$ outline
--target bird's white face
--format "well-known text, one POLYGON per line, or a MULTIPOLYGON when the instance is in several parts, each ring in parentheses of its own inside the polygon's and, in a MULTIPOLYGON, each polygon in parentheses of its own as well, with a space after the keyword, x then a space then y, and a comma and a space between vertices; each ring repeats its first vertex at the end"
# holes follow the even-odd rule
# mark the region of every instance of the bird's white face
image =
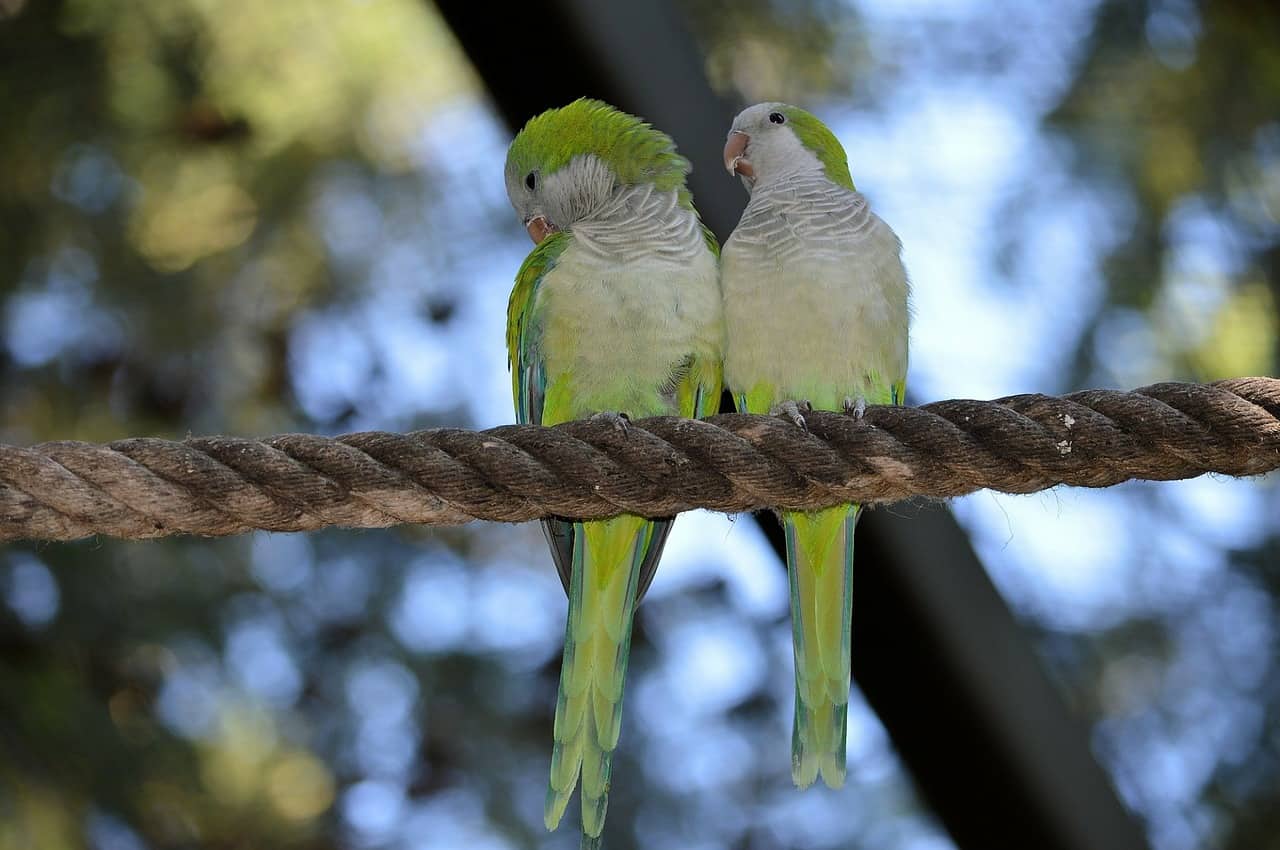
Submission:
POLYGON ((729 173, 739 175, 750 193, 758 183, 768 182, 807 172, 822 173, 822 166, 816 155, 805 147, 790 127, 782 103, 771 102, 754 105, 741 112, 734 120, 724 148, 724 164, 729 173))
POLYGON ((607 199, 616 181, 613 173, 606 164, 593 154, 583 154, 576 157, 566 166, 549 175, 536 168, 522 172, 508 167, 506 177, 507 192, 512 205, 536 245, 550 234, 570 228, 578 220, 607 199))

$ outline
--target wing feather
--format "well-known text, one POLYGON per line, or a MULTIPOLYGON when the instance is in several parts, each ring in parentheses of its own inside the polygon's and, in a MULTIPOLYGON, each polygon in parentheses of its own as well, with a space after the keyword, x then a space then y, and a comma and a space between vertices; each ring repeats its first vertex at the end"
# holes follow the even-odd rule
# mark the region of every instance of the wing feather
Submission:
MULTIPOLYGON (((507 342, 516 417, 519 424, 542 424, 547 384, 541 342, 541 329, 535 307, 539 286, 570 242, 570 236, 564 233, 557 233, 549 236, 536 246, 526 259, 518 272, 508 305, 507 342)), ((568 594, 572 567, 573 522, 548 517, 541 522, 564 589, 568 594)))

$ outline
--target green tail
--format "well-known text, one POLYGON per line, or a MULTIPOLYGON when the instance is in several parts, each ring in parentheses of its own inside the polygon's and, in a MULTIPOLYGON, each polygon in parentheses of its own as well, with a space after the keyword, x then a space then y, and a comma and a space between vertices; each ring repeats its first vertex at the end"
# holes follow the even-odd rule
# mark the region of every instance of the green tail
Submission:
POLYGON ((792 747, 792 773, 795 784, 802 788, 811 785, 820 774, 828 787, 839 788, 846 778, 847 707, 850 687, 850 641, 854 528, 861 508, 853 504, 812 512, 790 512, 783 515, 790 583, 796 682, 796 695, 792 747))
POLYGON ((624 515, 610 520, 574 524, 568 621, 554 729, 554 745, 544 818, 548 830, 557 827, 580 775, 581 781, 583 848, 597 847, 607 811, 612 755, 619 738, 623 691, 638 585, 647 554, 654 543, 654 524, 638 517, 624 515))

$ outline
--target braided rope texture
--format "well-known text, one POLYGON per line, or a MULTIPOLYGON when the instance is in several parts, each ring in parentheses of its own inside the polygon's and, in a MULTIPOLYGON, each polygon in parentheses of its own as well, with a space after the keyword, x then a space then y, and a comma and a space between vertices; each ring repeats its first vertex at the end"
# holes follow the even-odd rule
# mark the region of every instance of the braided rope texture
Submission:
POLYGON ((220 436, 170 440, 135 437, 101 445, 59 440, 25 448, 0 445, 0 539, 71 540, 93 535, 144 539, 177 534, 224 536, 253 530, 304 531, 333 525, 368 528, 407 523, 450 525, 477 519, 517 523, 551 515, 595 520, 624 512, 661 517, 696 508, 733 512, 765 508, 816 509, 844 502, 888 503, 916 496, 947 499, 984 488, 1010 493, 1030 493, 1062 484, 1100 488, 1132 479, 1173 480, 1211 472, 1234 476, 1258 475, 1280 467, 1280 378, 1239 378, 1209 384, 1161 383, 1129 392, 1090 390, 1057 397, 1029 393, 990 401, 948 400, 913 408, 869 407, 863 417, 814 411, 805 415, 807 430, 782 417, 728 414, 702 421, 658 416, 620 427, 618 418, 599 417, 552 427, 505 426, 478 432, 442 428, 403 434, 364 432, 332 438, 292 433, 259 440, 220 436))

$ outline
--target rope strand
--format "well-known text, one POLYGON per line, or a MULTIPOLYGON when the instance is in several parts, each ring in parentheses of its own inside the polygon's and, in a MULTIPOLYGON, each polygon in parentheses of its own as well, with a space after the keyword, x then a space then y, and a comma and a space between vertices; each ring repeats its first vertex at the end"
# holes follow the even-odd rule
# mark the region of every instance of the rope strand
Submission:
POLYGON ((440 429, 401 434, 366 432, 331 438, 293 433, 260 440, 216 436, 174 441, 139 437, 100 445, 59 440, 27 448, 0 446, 0 539, 70 540, 98 534, 127 538, 150 538, 176 534, 229 535, 253 530, 304 531, 332 525, 369 528, 405 523, 449 525, 476 519, 519 522, 550 515, 597 519, 625 512, 662 517, 697 507, 732 512, 764 508, 817 509, 844 502, 885 503, 912 497, 949 498, 985 488, 1010 493, 1030 493, 1062 484, 1104 488, 1130 479, 1171 480, 1212 472, 1240 477, 1280 468, 1280 379, 1240 378, 1203 385, 1165 382, 1130 392, 1090 390, 1059 397, 1026 394, 990 401, 950 400, 914 408, 870 407, 862 418, 817 411, 806 414, 807 431, 779 417, 728 414, 701 421, 664 417, 636 421, 624 430, 604 418, 553 426, 504 426, 480 432, 440 429))

